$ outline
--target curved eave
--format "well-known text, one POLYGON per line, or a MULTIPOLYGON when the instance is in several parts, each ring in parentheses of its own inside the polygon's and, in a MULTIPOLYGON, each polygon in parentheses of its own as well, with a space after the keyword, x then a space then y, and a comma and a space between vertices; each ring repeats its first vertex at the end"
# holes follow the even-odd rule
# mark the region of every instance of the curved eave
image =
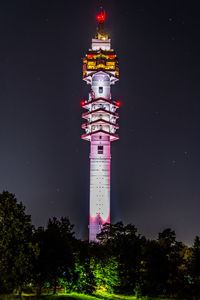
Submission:
POLYGON ((101 133, 102 134, 108 136, 110 136, 110 141, 114 141, 119 139, 118 135, 107 132, 102 130, 97 130, 99 131, 91 132, 93 133, 84 134, 80 137, 83 139, 89 141, 91 141, 91 136, 94 135, 101 133))
POLYGON ((107 114, 115 116, 117 118, 119 118, 119 115, 116 113, 111 112, 103 109, 101 108, 93 111, 91 111, 87 112, 82 114, 82 118, 88 119, 87 118, 87 117, 94 113, 100 112, 107 113, 107 114))
POLYGON ((114 49, 106 50, 98 49, 100 50, 95 50, 89 49, 87 53, 85 54, 88 55, 92 55, 90 54, 95 55, 101 54, 101 53, 105 55, 109 55, 110 52, 112 55, 116 55, 116 51, 114 49))
POLYGON ((114 124, 110 122, 103 119, 99 119, 92 122, 83 124, 82 123, 82 127, 83 129, 87 128, 88 125, 92 125, 98 123, 101 125, 104 123, 112 126, 116 128, 116 129, 120 129, 119 128, 118 124, 114 124))
POLYGON ((109 75, 111 79, 111 84, 113 84, 117 81, 119 80, 119 76, 117 76, 115 75, 115 71, 108 71, 102 68, 99 69, 94 71, 86 70, 88 71, 86 72, 90 74, 87 74, 83 77, 83 80, 87 82, 89 84, 90 84, 92 80, 92 76, 96 73, 101 72, 103 72, 109 75))
POLYGON ((88 102, 87 102, 83 105, 81 106, 85 109, 88 109, 89 105, 95 103, 100 102, 98 101, 102 101, 106 103, 111 104, 117 108, 118 110, 119 106, 116 105, 115 102, 114 102, 111 100, 106 99, 101 97, 98 98, 94 99, 88 102))

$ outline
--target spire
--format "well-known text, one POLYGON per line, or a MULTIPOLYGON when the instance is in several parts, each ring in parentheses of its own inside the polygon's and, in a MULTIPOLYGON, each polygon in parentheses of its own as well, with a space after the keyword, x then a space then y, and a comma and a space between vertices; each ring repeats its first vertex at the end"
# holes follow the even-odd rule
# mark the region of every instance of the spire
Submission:
POLYGON ((102 9, 102 7, 100 7, 100 12, 97 16, 97 23, 98 21, 97 32, 96 37, 97 39, 106 40, 109 38, 108 35, 109 34, 105 34, 104 29, 104 22, 106 18, 106 15, 105 10, 102 9))

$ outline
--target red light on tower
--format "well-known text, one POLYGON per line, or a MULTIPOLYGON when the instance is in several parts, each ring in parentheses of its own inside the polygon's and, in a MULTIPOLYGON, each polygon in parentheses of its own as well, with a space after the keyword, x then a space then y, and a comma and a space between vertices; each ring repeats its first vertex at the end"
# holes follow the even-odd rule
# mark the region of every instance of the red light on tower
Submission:
POLYGON ((105 12, 101 12, 98 16, 97 14, 97 18, 98 22, 102 23, 101 22, 103 23, 104 22, 106 17, 105 10, 103 11, 105 12))
POLYGON ((81 106, 84 106, 85 104, 85 100, 81 101, 81 106))
POLYGON ((121 104, 120 101, 117 101, 116 104, 116 106, 120 107, 121 104))

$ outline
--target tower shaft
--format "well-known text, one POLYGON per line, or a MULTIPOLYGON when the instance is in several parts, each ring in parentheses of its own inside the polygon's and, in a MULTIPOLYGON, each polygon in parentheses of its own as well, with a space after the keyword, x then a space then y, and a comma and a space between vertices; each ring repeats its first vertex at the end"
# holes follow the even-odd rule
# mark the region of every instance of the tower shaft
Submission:
POLYGON ((110 223, 110 158, 110 141, 108 136, 104 136, 99 139, 99 136, 92 136, 90 148, 90 206, 89 233, 89 237, 90 241, 96 241, 96 234, 101 232, 102 225, 107 222, 110 223))
POLYGON ((101 232, 103 224, 110 223, 110 182, 111 148, 111 142, 119 138, 115 131, 119 128, 116 122, 118 118, 117 110, 119 106, 119 101, 115 101, 111 99, 111 86, 119 79, 119 72, 118 59, 114 51, 110 46, 110 40, 106 34, 104 34, 102 21, 103 23, 105 19, 105 13, 97 17, 101 29, 98 33, 95 39, 92 40, 92 49, 89 50, 83 60, 83 78, 87 83, 91 85, 91 91, 87 100, 82 101, 82 107, 88 111, 81 116, 88 121, 81 126, 85 130, 85 134, 83 134, 81 138, 90 142, 90 196, 89 229, 89 241, 97 241, 96 235, 101 232))

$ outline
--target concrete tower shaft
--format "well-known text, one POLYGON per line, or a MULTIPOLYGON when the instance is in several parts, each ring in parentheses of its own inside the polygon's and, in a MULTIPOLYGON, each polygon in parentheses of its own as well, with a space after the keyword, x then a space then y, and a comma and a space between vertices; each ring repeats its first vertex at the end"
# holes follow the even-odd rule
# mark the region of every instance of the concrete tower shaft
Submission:
POLYGON ((99 33, 97 32, 96 38, 92 40, 92 49, 89 50, 83 60, 83 78, 87 83, 91 85, 91 89, 88 100, 82 101, 82 107, 88 111, 81 116, 88 121, 81 126, 85 130, 85 134, 82 135, 82 139, 90 141, 90 199, 89 240, 92 241, 97 241, 96 236, 101 230, 104 223, 110 223, 110 164, 111 156, 110 152, 111 141, 117 140, 119 138, 115 131, 119 128, 117 124, 118 115, 116 111, 119 107, 119 101, 115 101, 111 99, 111 86, 119 79, 119 68, 118 59, 114 51, 110 46, 111 41, 104 32, 103 25, 105 18, 105 12, 97 16, 99 33))
POLYGON ((99 136, 94 135, 91 140, 90 149, 90 210, 89 233, 89 241, 96 241, 96 234, 100 233, 102 225, 105 223, 110 223, 110 157, 110 141, 108 136, 102 136, 100 140, 99 136))

